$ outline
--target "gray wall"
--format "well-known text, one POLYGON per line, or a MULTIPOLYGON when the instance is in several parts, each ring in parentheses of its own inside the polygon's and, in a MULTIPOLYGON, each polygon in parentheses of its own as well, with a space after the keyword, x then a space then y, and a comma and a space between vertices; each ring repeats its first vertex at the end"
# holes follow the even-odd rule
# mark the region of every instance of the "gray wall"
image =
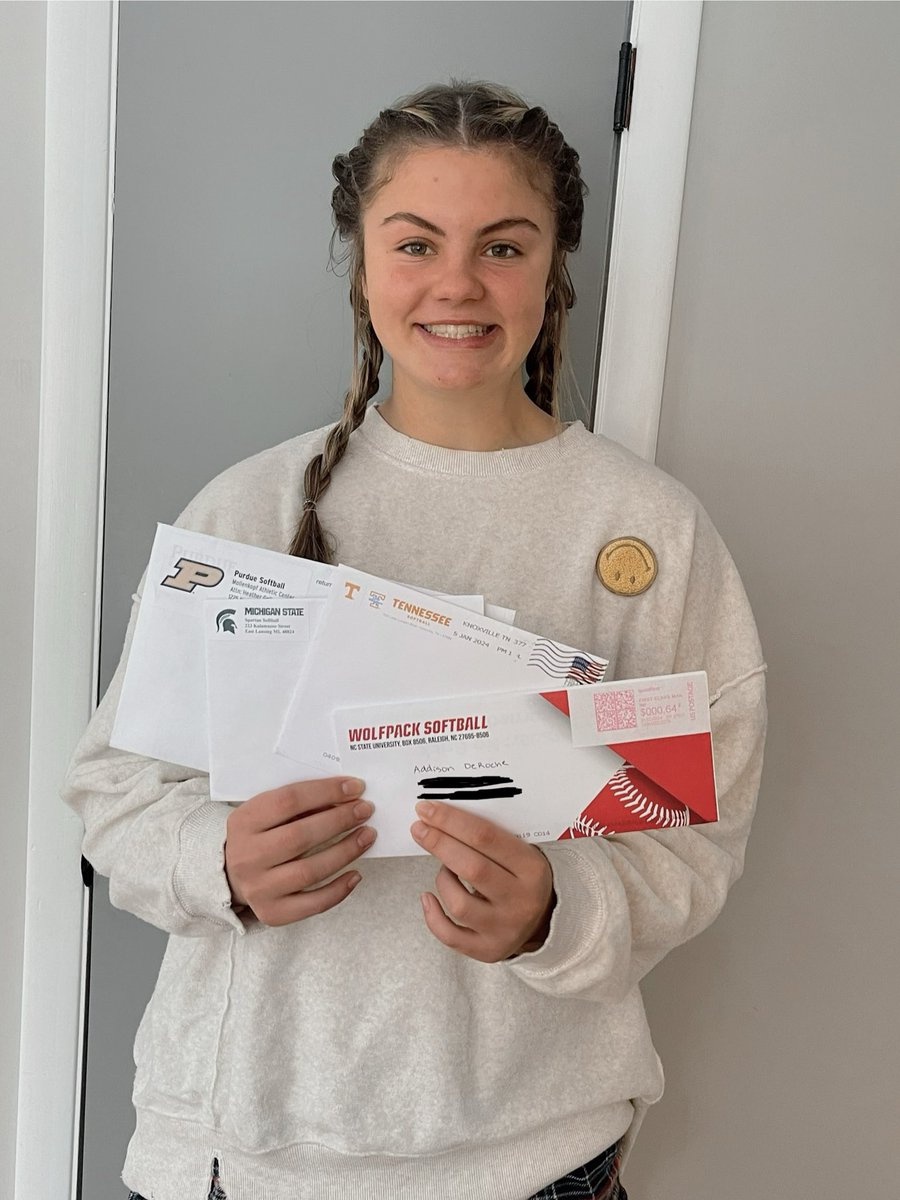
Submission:
POLYGON ((900 158, 896 133, 900 114, 900 5, 878 3, 708 3, 704 9, 658 461, 696 491, 711 511, 739 563, 755 609, 770 668, 770 738, 761 799, 745 875, 716 926, 655 970, 646 989, 652 1022, 668 1076, 668 1094, 648 1118, 626 1178, 636 1200, 749 1200, 756 1197, 896 1197, 898 1169, 897 936, 898 747, 900 438, 900 158))
POLYGON ((0 809, 4 815, 0 843, 0 877, 3 881, 3 918, 0 930, 0 1197, 13 1194, 23 938, 31 684, 31 645, 41 344, 44 112, 46 4, 0 4, 0 210, 0 552, 8 577, 0 593, 0 750, 0 809))

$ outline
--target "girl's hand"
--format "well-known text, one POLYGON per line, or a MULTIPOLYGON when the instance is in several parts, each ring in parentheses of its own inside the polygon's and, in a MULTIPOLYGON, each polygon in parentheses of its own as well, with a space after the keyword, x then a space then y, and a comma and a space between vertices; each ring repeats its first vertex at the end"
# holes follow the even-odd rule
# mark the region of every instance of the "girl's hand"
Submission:
POLYGON ((410 828, 415 841, 442 862, 434 887, 441 902, 428 892, 421 896, 426 924, 433 935, 450 948, 482 962, 497 962, 519 953, 540 948, 546 938, 555 899, 550 864, 541 851, 488 820, 451 805, 424 800, 415 807, 420 819, 410 828))
POLYGON ((227 821, 225 868, 235 907, 248 906, 260 921, 271 926, 285 925, 325 911, 341 903, 360 880, 359 872, 348 872, 317 887, 358 858, 375 841, 375 830, 359 826, 373 813, 373 805, 360 799, 365 786, 362 780, 345 777, 301 781, 256 795, 232 811, 227 821))

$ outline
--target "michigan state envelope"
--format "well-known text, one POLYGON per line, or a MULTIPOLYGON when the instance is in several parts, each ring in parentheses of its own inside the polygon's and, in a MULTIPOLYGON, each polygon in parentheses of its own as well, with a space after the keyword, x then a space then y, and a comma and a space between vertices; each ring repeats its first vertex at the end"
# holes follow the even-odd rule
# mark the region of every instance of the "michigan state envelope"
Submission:
POLYGON ((273 743, 327 599, 316 598, 287 601, 230 601, 224 608, 219 601, 205 601, 205 628, 210 790, 212 799, 239 802, 267 790, 293 782, 300 776, 296 764, 274 753, 273 743))
POLYGON ((420 591, 343 567, 334 576, 334 588, 293 697, 276 748, 279 753, 315 768, 337 767, 340 753, 330 715, 339 708, 437 697, 531 689, 546 685, 567 686, 602 680, 608 660, 470 612, 445 599, 424 597, 420 591))
POLYGON ((333 720, 343 770, 366 780, 366 796, 376 807, 370 822, 379 834, 369 854, 387 856, 423 853, 408 833, 417 800, 443 800, 476 812, 532 843, 644 830, 661 830, 717 820, 717 811, 706 674, 700 672, 537 692, 471 696, 337 710, 333 720))
POLYGON ((265 549, 160 524, 153 544, 123 686, 110 742, 113 747, 201 770, 209 769, 203 612, 205 599, 219 600, 224 610, 232 601, 245 600, 263 603, 291 598, 328 595, 333 567, 265 549))

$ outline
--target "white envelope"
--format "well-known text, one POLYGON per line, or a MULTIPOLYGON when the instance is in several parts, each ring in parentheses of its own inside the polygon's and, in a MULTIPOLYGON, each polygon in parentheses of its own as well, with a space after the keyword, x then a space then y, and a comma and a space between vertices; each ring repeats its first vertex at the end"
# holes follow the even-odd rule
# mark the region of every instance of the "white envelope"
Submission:
POLYGON ((210 597, 223 602, 241 599, 262 601, 328 595, 333 567, 277 552, 160 524, 154 541, 123 687, 110 742, 113 747, 207 771, 209 766, 205 658, 203 624, 204 601, 210 597))
MULTIPOLYGON (((205 601, 205 629, 209 751, 210 796, 214 799, 235 802, 300 779, 335 773, 330 765, 327 770, 300 766, 272 749, 321 616, 329 599, 298 599, 291 603, 233 601, 223 608, 220 601, 205 601)), ((460 605, 478 614, 485 607, 481 596, 456 597, 460 605)))
POLYGON ((210 796, 217 800, 242 801, 258 793, 322 772, 298 770, 298 764, 274 753, 273 746, 323 608, 329 602, 324 599, 304 599, 287 603, 237 601, 222 607, 219 601, 205 602, 206 665, 209 733, 210 796))
POLYGON ((421 592, 344 567, 334 578, 334 589, 303 670, 276 747, 279 753, 311 767, 335 769, 339 763, 339 752, 330 714, 341 707, 460 695, 597 682, 603 678, 608 660, 501 623, 487 616, 478 617, 445 600, 424 603, 421 592))
POLYGON ((717 810, 706 675, 698 672, 538 692, 476 695, 336 711, 334 721, 343 770, 366 780, 366 796, 376 807, 370 822, 379 835, 368 855, 387 856, 424 853, 408 832, 419 800, 432 799, 450 803, 490 819, 528 842, 543 842, 641 830, 658 830, 717 820, 717 810))

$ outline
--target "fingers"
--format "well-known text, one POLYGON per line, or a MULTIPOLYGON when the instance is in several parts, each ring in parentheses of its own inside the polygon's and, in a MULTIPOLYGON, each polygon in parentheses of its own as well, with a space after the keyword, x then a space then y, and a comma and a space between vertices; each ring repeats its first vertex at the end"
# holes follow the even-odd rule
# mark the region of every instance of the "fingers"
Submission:
MULTIPOLYGON (((416 805, 416 811, 428 829, 438 835, 427 837, 428 844, 413 833, 422 846, 444 861, 442 854, 436 853, 436 847, 451 844, 443 841, 441 834, 472 849, 514 875, 524 866, 526 870, 534 849, 516 836, 487 819, 461 807, 424 800, 416 805)), ((459 871, 461 877, 478 886, 464 871, 459 871)), ((456 870, 452 863, 448 863, 452 870, 456 870)))
POLYGON ((472 928, 483 927, 491 922, 491 904, 479 893, 470 891, 453 872, 442 866, 435 880, 435 888, 445 913, 456 925, 472 928))
POLYGON ((425 922, 431 933, 449 948, 483 962, 497 962, 528 949, 537 949, 545 940, 555 899, 551 867, 545 855, 536 847, 523 842, 486 819, 448 805, 430 802, 418 805, 417 812, 426 819, 415 822, 411 831, 416 842, 443 863, 435 882, 436 897, 426 892, 421 898, 425 922))
POLYGON ((492 822, 471 812, 449 805, 427 801, 416 805, 416 812, 426 819, 415 822, 411 828, 412 835, 419 845, 437 858, 456 875, 492 901, 500 902, 523 881, 527 888, 543 876, 546 861, 536 849, 492 822))
POLYGON ((257 852, 266 865, 274 867, 303 857, 360 825, 374 813, 374 806, 368 801, 358 800, 353 803, 339 805, 261 832, 257 837, 257 852))
POLYGON ((354 777, 341 776, 319 779, 303 780, 258 794, 244 803, 241 808, 247 822, 257 829, 271 829, 303 816, 356 799, 362 795, 365 787, 364 781, 354 777))
POLYGON ((277 866, 269 872, 268 887, 279 895, 290 895, 319 885, 348 866, 363 854, 374 843, 376 835, 373 829, 364 826, 330 845, 306 856, 277 866))
POLYGON ((268 925, 282 925, 322 912, 340 902, 359 881, 359 872, 352 872, 337 879, 332 878, 362 855, 375 840, 375 831, 366 827, 353 831, 328 847, 298 859, 272 867, 242 869, 228 865, 228 850, 226 842, 226 868, 234 894, 238 882, 243 903, 249 906, 259 920, 268 925))
POLYGON ((257 795, 229 813, 225 846, 225 870, 235 903, 246 905, 266 924, 281 924, 326 910, 344 899, 358 880, 358 873, 332 878, 365 852, 375 839, 375 830, 359 827, 374 812, 373 804, 360 799, 365 783, 353 777, 304 781, 257 795), (307 889, 317 893, 305 899, 307 889))
POLYGON ((467 956, 484 962, 497 961, 492 950, 485 946, 481 935, 470 929, 458 925, 447 916, 434 896, 425 892, 420 898, 426 925, 432 934, 446 946, 467 956))
POLYGON ((255 914, 264 924, 275 927, 290 924, 322 913, 336 906, 347 897, 360 881, 361 877, 358 872, 350 872, 316 889, 282 897, 270 904, 264 901, 260 905, 261 911, 254 910, 255 914))
POLYGON ((375 840, 375 830, 364 828, 348 835, 326 849, 302 859, 281 866, 266 873, 252 891, 249 904, 260 921, 273 926, 287 924, 328 910, 342 901, 360 880, 359 872, 354 871, 332 878, 361 855, 375 840))

